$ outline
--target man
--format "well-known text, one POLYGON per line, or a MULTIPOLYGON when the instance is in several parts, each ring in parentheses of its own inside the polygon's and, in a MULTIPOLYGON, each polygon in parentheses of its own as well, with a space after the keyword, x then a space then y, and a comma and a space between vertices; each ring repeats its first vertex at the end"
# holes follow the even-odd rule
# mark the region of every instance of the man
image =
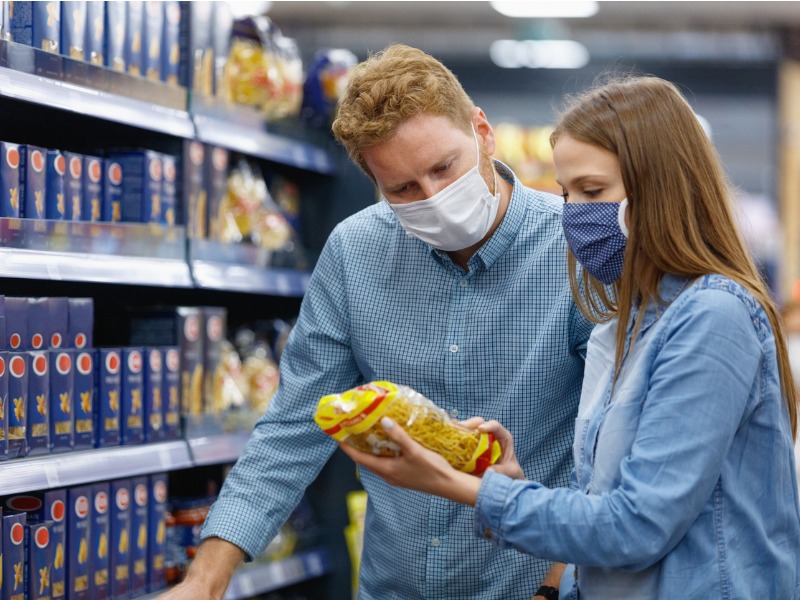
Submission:
MULTIPOLYGON (((570 453, 586 343, 591 328, 572 302, 568 281, 560 199, 525 188, 505 166, 490 159, 495 149, 494 132, 482 110, 475 107, 452 73, 429 55, 407 46, 393 46, 355 67, 332 129, 353 160, 375 183, 383 200, 345 220, 332 233, 313 273, 297 324, 282 355, 280 388, 228 479, 204 526, 202 543, 185 582, 164 598, 221 598, 232 572, 242 559, 260 554, 337 446, 314 424, 313 415, 319 397, 372 380, 387 380, 412 387, 461 420, 477 416, 502 422, 514 435, 519 462, 530 479, 565 486, 572 462, 570 453)), ((472 511, 445 500, 394 488, 365 470, 360 477, 369 497, 359 588, 362 600, 467 598, 496 599, 531 598, 550 565, 514 551, 500 550, 472 536, 472 511)), ((558 587, 558 573, 553 573, 546 583, 558 587)))

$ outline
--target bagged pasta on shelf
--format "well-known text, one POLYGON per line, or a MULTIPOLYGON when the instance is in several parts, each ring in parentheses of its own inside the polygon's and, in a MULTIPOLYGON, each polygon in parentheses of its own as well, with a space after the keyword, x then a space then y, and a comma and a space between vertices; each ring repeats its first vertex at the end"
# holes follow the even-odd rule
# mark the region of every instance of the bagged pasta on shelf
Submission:
POLYGON ((351 72, 358 62, 357 56, 348 49, 331 49, 317 51, 307 72, 303 86, 302 103, 300 114, 302 120, 315 127, 328 127, 333 119, 338 101, 345 89, 351 72))
POLYGON ((501 450, 493 435, 468 429, 451 420, 448 413, 421 394, 411 388, 386 381, 375 381, 343 392, 325 396, 320 399, 314 417, 316 422, 323 431, 338 441, 345 441, 359 450, 383 456, 399 456, 399 447, 388 438, 379 422, 383 416, 391 418, 421 445, 441 455, 456 469, 473 474, 481 474, 500 458, 501 450))

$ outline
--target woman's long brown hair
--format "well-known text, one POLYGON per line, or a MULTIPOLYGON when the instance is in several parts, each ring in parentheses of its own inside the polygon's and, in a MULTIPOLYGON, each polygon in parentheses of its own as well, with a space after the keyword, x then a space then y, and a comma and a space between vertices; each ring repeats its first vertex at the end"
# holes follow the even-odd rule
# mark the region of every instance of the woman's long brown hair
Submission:
POLYGON ((610 291, 584 271, 580 281, 574 257, 570 252, 570 284, 578 307, 591 321, 602 322, 618 316, 615 362, 617 374, 622 364, 627 323, 634 305, 645 305, 652 300, 659 301, 658 286, 665 273, 692 278, 714 273, 723 275, 741 284, 757 299, 767 314, 775 337, 781 384, 791 421, 792 435, 796 437, 797 395, 790 368, 781 317, 743 241, 732 208, 732 191, 716 151, 688 103, 674 85, 656 77, 636 76, 617 80, 572 99, 571 105, 563 114, 551 137, 552 146, 562 134, 610 151, 618 157, 628 200, 629 235, 622 274, 610 291))

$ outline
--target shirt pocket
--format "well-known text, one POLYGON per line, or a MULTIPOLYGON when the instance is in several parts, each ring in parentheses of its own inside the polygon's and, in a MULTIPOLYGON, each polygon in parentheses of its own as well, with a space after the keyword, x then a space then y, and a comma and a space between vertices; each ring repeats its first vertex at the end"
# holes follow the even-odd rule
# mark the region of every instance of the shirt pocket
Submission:
POLYGON ((641 402, 634 401, 621 404, 613 403, 606 408, 597 436, 592 458, 593 468, 590 486, 592 491, 598 493, 608 492, 619 486, 621 479, 621 463, 630 453, 638 429, 642 406, 641 402))

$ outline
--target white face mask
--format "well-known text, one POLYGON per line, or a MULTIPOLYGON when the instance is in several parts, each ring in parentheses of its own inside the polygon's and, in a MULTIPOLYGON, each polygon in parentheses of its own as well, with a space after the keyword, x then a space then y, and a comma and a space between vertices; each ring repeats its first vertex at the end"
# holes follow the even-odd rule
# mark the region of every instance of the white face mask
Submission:
MULTIPOLYGON (((396 215, 401 225, 407 233, 442 251, 453 251, 465 249, 477 243, 487 234, 494 222, 499 205, 500 193, 492 195, 478 169, 480 157, 478 140, 473 129, 478 157, 478 164, 458 179, 428 199, 416 201, 405 204, 394 204, 387 202, 396 215)), ((497 189, 495 172, 495 191, 497 189)))

